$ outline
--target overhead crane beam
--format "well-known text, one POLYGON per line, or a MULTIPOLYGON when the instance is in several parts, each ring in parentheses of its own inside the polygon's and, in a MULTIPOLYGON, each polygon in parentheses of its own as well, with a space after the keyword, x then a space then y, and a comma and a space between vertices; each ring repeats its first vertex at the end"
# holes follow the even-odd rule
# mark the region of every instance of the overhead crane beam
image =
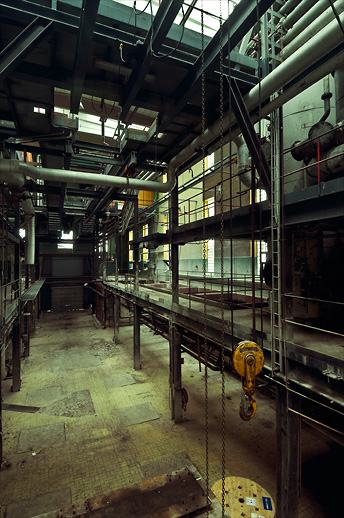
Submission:
POLYGON ((194 93, 201 88, 201 79, 203 70, 206 78, 210 76, 218 65, 219 56, 221 49, 221 40, 222 42, 222 50, 224 59, 228 54, 228 52, 235 48, 246 34, 250 31, 257 21, 257 12, 260 18, 271 6, 274 0, 260 0, 257 7, 257 0, 248 0, 238 4, 230 16, 229 21, 225 22, 206 47, 204 51, 204 66, 202 63, 202 55, 200 55, 177 90, 174 97, 175 105, 168 115, 163 119, 157 131, 164 132, 168 126, 178 115, 194 93))
POLYGON ((74 64, 74 75, 73 84, 70 101, 70 112, 74 114, 78 114, 81 97, 86 73, 89 60, 91 47, 97 14, 100 0, 83 0, 82 10, 81 12, 78 39, 74 64))
POLYGON ((184 0, 163 0, 154 18, 154 20, 147 34, 143 44, 144 54, 143 60, 137 68, 133 70, 125 89, 124 100, 122 104, 122 108, 121 119, 125 119, 143 83, 151 65, 154 59, 153 55, 153 51, 158 52, 180 9, 184 0))

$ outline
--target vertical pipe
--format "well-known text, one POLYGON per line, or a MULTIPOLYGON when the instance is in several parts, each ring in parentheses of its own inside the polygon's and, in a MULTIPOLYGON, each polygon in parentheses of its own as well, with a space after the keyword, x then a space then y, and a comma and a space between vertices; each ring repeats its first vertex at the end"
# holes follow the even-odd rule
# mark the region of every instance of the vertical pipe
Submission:
POLYGON ((135 370, 139 370, 141 369, 140 358, 140 322, 141 308, 138 304, 134 303, 134 358, 134 368, 135 370))

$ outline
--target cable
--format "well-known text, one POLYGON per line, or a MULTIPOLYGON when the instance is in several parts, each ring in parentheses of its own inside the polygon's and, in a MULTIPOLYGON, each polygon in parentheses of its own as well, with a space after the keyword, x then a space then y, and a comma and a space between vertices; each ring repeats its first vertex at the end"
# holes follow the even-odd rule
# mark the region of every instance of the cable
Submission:
MULTIPOLYGON (((154 57, 159 58, 163 58, 171 56, 179 47, 182 41, 184 34, 184 25, 182 25, 182 30, 180 39, 177 44, 176 47, 169 52, 165 54, 156 54, 153 49, 152 47, 153 31, 153 18, 152 3, 150 7, 151 13, 151 28, 150 47, 151 53, 154 57)), ((181 7, 184 18, 184 10, 183 5, 181 7)))
POLYGON ((146 10, 148 6, 149 5, 151 4, 151 0, 148 0, 147 4, 144 9, 140 12, 141 11, 136 11, 136 0, 135 0, 133 4, 133 10, 135 15, 139 15, 143 14, 146 10))

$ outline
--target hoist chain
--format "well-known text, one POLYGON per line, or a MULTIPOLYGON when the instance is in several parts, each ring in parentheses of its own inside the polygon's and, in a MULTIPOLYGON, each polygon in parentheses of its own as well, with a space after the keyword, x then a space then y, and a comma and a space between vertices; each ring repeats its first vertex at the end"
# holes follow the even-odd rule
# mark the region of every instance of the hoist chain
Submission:
MULTIPOLYGON (((202 246, 203 258, 203 286, 204 290, 203 305, 203 324, 204 346, 205 380, 205 447, 206 465, 205 470, 206 492, 207 498, 209 494, 209 426, 208 391, 208 355, 207 332, 207 325, 206 320, 207 316, 206 297, 206 262, 207 254, 206 231, 206 212, 205 195, 206 189, 205 172, 206 168, 205 159, 205 126, 206 122, 205 117, 205 71, 204 48, 204 21, 203 0, 202 0, 201 17, 201 68, 202 72, 201 77, 201 93, 202 115, 201 127, 202 133, 202 162, 203 184, 203 242, 202 246)), ((206 516, 209 517, 209 507, 207 506, 206 516)))
POLYGON ((222 517, 224 518, 225 514, 225 463, 226 459, 225 452, 225 437, 226 433, 225 422, 225 364, 224 360, 225 356, 225 333, 224 310, 224 174, 223 170, 224 154, 224 144, 223 140, 224 134, 224 107, 223 68, 223 43, 222 20, 222 0, 220 0, 220 144, 221 180, 221 191, 220 208, 221 212, 220 229, 221 275, 221 298, 220 302, 221 308, 221 371, 222 375, 221 384, 221 391, 222 437, 222 517))

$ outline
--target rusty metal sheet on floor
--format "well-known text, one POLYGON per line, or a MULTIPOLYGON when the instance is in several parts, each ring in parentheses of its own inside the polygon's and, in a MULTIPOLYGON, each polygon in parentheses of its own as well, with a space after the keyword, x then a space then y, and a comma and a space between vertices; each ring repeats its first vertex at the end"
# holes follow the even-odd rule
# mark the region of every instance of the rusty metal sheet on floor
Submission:
POLYGON ((178 518, 200 510, 206 507, 209 502, 205 494, 202 481, 197 478, 197 470, 195 474, 187 468, 183 468, 168 475, 162 475, 132 486, 120 489, 99 497, 88 500, 86 510, 80 514, 76 514, 80 510, 73 506, 58 510, 54 518, 99 518, 147 518, 178 518))

